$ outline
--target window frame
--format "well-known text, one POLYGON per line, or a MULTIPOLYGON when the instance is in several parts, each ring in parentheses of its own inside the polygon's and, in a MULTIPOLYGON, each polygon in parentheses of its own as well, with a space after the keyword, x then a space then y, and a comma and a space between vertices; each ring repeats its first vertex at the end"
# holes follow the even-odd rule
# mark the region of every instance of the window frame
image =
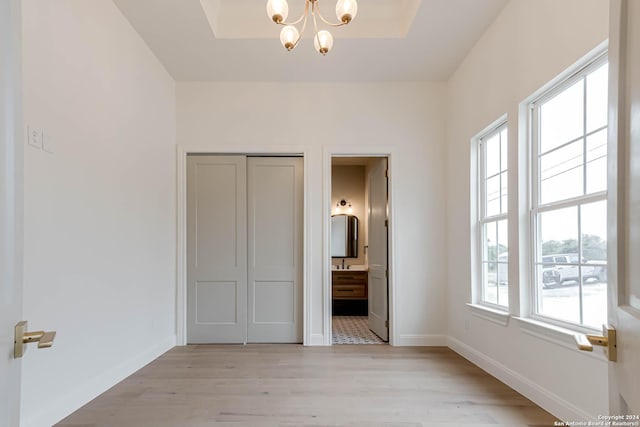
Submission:
MULTIPOLYGON (((510 192, 508 185, 510 171, 508 165, 509 142, 507 138, 507 166, 504 170, 500 167, 496 175, 501 176, 505 171, 507 175, 507 208, 502 212, 502 198, 500 194, 500 213, 486 217, 487 196, 485 184, 487 180, 486 169, 486 142, 495 136, 499 136, 504 131, 508 132, 507 116, 504 115, 482 131, 474 139, 476 154, 476 161, 475 180, 477 197, 475 199, 476 204, 475 209, 476 218, 475 225, 476 229, 475 236, 475 249, 477 255, 474 260, 474 273, 476 285, 476 303, 485 307, 507 313, 509 312, 509 302, 508 297, 505 305, 487 301, 485 297, 484 274, 483 267, 487 262, 484 255, 485 225, 491 222, 497 224, 501 221, 506 221, 508 231, 509 217, 508 209, 510 192)), ((509 258, 504 264, 498 261, 496 252, 496 275, 498 271, 498 264, 506 265, 506 274, 509 275, 509 258)), ((502 140, 500 139, 498 155, 501 166, 502 162, 502 140)), ((500 301, 499 294, 499 278, 496 282, 497 301, 500 301)), ((499 192, 502 192, 502 178, 500 178, 499 192)), ((505 286, 509 287, 508 280, 505 286)))
MULTIPOLYGON (((546 212, 550 212, 572 207, 578 208, 578 222, 577 226, 578 240, 578 263, 568 263, 563 265, 581 267, 582 263, 582 237, 580 207, 592 203, 607 200, 608 190, 590 193, 545 203, 541 203, 540 174, 541 164, 540 141, 540 106, 562 93, 576 83, 584 79, 594 71, 608 63, 608 49, 600 50, 594 55, 584 58, 584 62, 570 69, 565 77, 555 80, 537 96, 530 100, 527 107, 529 128, 527 145, 530 157, 528 163, 530 184, 529 205, 529 225, 530 255, 529 260, 530 270, 528 275, 530 304, 529 305, 529 317, 533 320, 571 330, 590 333, 601 329, 551 317, 538 312, 540 297, 538 293, 538 259, 542 259, 542 253, 539 258, 541 236, 539 226, 539 216, 546 212)), ((581 140, 585 140, 583 150, 583 190, 586 190, 587 177, 586 139, 590 136, 607 129, 609 124, 587 132, 586 127, 587 110, 586 97, 582 100, 584 104, 583 119, 583 131, 580 136, 569 141, 565 142, 542 154, 547 154, 581 140)), ((578 284, 580 288, 579 298, 581 318, 584 309, 583 304, 582 274, 580 273, 578 284)))

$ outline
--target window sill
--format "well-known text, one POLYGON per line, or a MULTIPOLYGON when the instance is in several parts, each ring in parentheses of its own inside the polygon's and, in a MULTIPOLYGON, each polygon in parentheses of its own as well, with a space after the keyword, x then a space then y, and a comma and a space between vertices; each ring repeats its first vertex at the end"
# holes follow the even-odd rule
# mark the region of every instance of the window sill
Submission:
POLYGON ((595 348, 593 352, 587 352, 578 350, 574 337, 575 334, 580 332, 557 326, 530 318, 514 317, 518 322, 520 327, 524 333, 580 353, 586 356, 592 357, 603 361, 607 360, 602 349, 595 348))
POLYGON ((497 309, 491 308, 483 305, 467 303, 466 305, 470 308, 473 315, 501 326, 507 326, 509 321, 510 315, 508 312, 497 309))

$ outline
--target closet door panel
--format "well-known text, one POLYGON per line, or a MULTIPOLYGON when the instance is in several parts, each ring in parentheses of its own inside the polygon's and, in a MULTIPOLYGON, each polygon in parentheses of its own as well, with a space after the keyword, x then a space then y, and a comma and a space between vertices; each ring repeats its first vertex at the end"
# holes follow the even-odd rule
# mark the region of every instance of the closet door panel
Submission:
POLYGON ((246 156, 188 156, 187 165, 187 305, 187 335, 189 343, 246 343, 247 294, 246 156))
POLYGON ((254 157, 248 159, 248 313, 248 342, 295 343, 302 341, 302 230, 303 194, 303 158, 268 158, 254 157))

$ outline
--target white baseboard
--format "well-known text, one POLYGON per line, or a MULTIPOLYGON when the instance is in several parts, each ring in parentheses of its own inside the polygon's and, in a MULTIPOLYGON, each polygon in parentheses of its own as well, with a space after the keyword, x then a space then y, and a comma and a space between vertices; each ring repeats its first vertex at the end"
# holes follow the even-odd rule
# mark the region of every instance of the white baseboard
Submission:
POLYGON ((392 341, 394 346, 429 346, 434 347, 443 346, 447 346, 447 337, 444 335, 429 335, 407 334, 400 334, 398 338, 392 341))
POLYGON ((22 418, 20 427, 37 427, 50 426, 58 422, 113 386, 149 363, 176 345, 176 336, 170 336, 154 346, 93 378, 88 379, 86 383, 71 391, 60 396, 47 405, 36 409, 32 408, 26 413, 21 414, 22 418))
POLYGON ((569 402, 563 399, 551 391, 542 387, 536 383, 480 352, 452 337, 448 337, 448 346, 457 353, 532 401, 561 420, 596 420, 595 416, 587 413, 569 402))
POLYGON ((307 344, 306 342, 305 345, 310 346, 322 346, 326 345, 324 341, 324 335, 322 334, 311 334, 310 336, 310 340, 307 344))

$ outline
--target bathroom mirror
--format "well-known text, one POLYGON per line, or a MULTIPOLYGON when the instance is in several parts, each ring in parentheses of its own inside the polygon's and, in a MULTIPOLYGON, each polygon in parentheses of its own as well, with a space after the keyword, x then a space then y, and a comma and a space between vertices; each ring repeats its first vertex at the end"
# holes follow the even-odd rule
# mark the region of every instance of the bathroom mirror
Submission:
POLYGON ((356 216, 343 214, 331 216, 331 256, 334 258, 357 258, 358 254, 358 225, 359 221, 356 216))

